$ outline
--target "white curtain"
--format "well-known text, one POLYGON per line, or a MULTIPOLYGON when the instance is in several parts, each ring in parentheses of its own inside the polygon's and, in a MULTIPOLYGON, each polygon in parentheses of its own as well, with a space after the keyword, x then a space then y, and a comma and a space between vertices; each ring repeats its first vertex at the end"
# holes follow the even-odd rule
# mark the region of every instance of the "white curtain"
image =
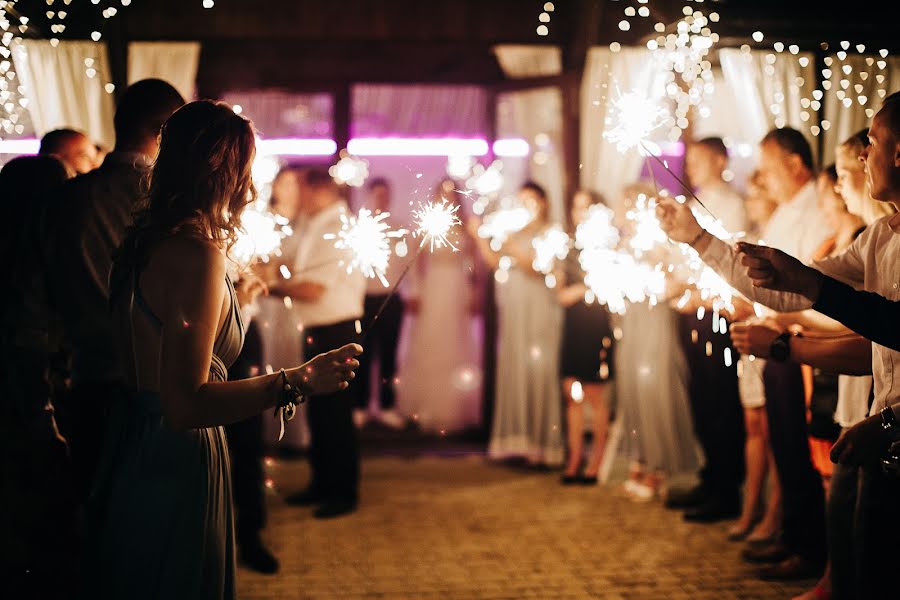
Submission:
POLYGON ((816 144, 810 131, 813 119, 804 121, 801 114, 804 110, 800 100, 805 97, 810 98, 815 85, 814 59, 811 54, 803 53, 796 55, 759 51, 743 52, 737 49, 721 49, 718 53, 725 85, 730 88, 734 109, 733 118, 727 120, 733 123, 734 131, 730 133, 739 139, 755 145, 774 127, 792 127, 804 133, 810 141, 815 152, 816 144), (801 57, 809 61, 806 67, 800 65, 801 57), (775 56, 775 61, 771 62, 770 56, 775 56))
POLYGON ((84 131, 97 143, 110 149, 114 144, 113 120, 114 106, 112 95, 104 88, 111 81, 106 44, 81 41, 60 41, 57 47, 52 47, 49 41, 28 39, 21 42, 25 52, 14 52, 16 70, 25 89, 25 95, 29 101, 28 109, 37 135, 41 136, 49 131, 59 128, 71 128, 84 131))
POLYGON ((874 115, 881 107, 884 97, 900 89, 900 57, 891 57, 883 58, 878 55, 866 56, 857 54, 848 56, 842 61, 835 55, 831 55, 832 65, 825 67, 833 71, 830 79, 832 86, 824 95, 823 106, 823 119, 829 123, 829 128, 824 131, 823 164, 834 162, 834 149, 845 140, 858 131, 869 126, 872 118, 866 114, 866 109, 870 109, 869 114, 874 115), (844 92, 846 98, 850 98, 850 105, 846 106, 837 94, 839 90, 844 92), (839 84, 842 79, 846 79, 848 83, 846 89, 839 84), (844 66, 849 66, 849 73, 844 71, 844 66), (865 104, 860 103, 861 97, 865 100, 865 104))
POLYGON ((352 116, 351 125, 352 137, 384 137, 388 136, 407 137, 427 136, 432 137, 482 137, 486 129, 486 93, 481 87, 468 85, 386 85, 361 84, 352 86, 351 95, 352 116))
MULTIPOLYGON (((527 168, 519 169, 519 175, 523 178, 530 178, 544 187, 548 193, 550 204, 549 216, 552 222, 564 222, 565 201, 563 196, 565 185, 562 108, 563 102, 561 90, 556 86, 499 94, 497 110, 497 137, 502 138, 524 138, 529 144, 531 151, 527 168)), ((554 46, 531 46, 499 45, 493 50, 505 74, 512 78, 548 76, 558 75, 562 71, 561 50, 554 46)), ((516 159, 504 161, 504 169, 508 176, 514 173, 516 159)))
POLYGON ((622 153, 603 136, 610 107, 619 92, 624 93, 635 91, 653 98, 661 98, 665 94, 663 79, 664 74, 648 50, 641 48, 623 48, 618 52, 613 52, 605 47, 595 47, 588 51, 581 93, 581 185, 602 193, 611 207, 618 208, 621 200, 620 195, 625 186, 635 181, 640 175, 643 159, 635 149, 622 153))
POLYGON ((201 46, 199 42, 154 42, 131 42, 128 46, 127 80, 129 85, 142 79, 153 78, 165 80, 175 87, 188 102, 196 96, 196 80, 201 46))

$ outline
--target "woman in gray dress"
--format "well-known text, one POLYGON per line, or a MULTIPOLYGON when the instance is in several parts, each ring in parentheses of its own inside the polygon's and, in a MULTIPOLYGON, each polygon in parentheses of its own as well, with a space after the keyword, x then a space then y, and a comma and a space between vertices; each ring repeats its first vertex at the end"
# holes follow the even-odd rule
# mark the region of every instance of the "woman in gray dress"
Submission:
POLYGON ((233 287, 225 272, 226 256, 240 226, 241 212, 254 195, 250 172, 255 150, 253 126, 226 105, 202 100, 182 106, 163 126, 159 153, 153 169, 147 204, 137 215, 116 260, 111 277, 111 303, 117 323, 122 359, 133 393, 110 410, 103 457, 91 497, 91 564, 84 580, 86 598, 185 598, 215 600, 235 597, 233 519, 227 447, 223 427, 283 403, 288 386, 306 394, 329 393, 348 386, 361 348, 354 344, 316 357, 306 364, 274 374, 227 383, 227 366, 238 356, 243 340, 243 326, 233 287))
MULTIPOLYGON (((521 202, 535 217, 529 225, 510 236, 499 253, 493 251, 484 239, 478 237, 480 250, 488 263, 496 270, 496 297, 499 315, 495 403, 491 436, 488 451, 489 457, 496 459, 523 458, 533 466, 558 466, 563 463, 562 418, 559 376, 559 356, 562 321, 562 309, 556 300, 556 291, 547 287, 544 274, 533 269, 534 251, 531 243, 548 229, 548 199, 543 189, 533 182, 527 182, 520 188, 519 197, 521 202)), ((470 226, 477 232, 476 223, 470 226)))

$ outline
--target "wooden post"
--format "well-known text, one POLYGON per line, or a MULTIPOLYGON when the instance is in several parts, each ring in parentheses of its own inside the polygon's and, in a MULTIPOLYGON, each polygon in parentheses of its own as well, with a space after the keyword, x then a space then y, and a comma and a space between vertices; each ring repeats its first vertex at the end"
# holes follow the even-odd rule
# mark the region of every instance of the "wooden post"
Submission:
POLYGON ((350 85, 342 85, 333 91, 333 103, 332 122, 333 130, 332 134, 337 146, 337 152, 347 148, 350 137, 351 111, 351 92, 350 85))
POLYGON ((563 71, 564 79, 560 87, 562 98, 562 148, 565 172, 564 185, 564 206, 567 220, 570 212, 572 196, 580 186, 580 151, 581 147, 580 128, 580 93, 587 52, 597 41, 600 25, 603 14, 603 5, 600 0, 580 0, 571 22, 573 33, 570 44, 563 49, 563 71))

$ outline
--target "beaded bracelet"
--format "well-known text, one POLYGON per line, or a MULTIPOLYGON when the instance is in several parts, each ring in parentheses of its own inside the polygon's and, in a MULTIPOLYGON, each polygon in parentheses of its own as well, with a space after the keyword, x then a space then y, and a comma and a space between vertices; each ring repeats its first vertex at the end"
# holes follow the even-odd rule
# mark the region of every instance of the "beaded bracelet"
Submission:
POLYGON ((280 422, 280 432, 278 438, 279 442, 283 438, 285 427, 285 422, 293 419, 296 413, 296 409, 297 405, 303 403, 306 399, 302 391, 288 380, 285 370, 282 368, 279 373, 279 377, 281 381, 280 397, 276 407, 276 417, 280 422))

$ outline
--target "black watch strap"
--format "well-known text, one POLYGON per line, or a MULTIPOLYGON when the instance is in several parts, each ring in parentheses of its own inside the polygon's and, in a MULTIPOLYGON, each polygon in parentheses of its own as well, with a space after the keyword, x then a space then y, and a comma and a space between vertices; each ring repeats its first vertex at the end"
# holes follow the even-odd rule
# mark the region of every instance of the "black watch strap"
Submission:
POLYGON ((777 362, 786 362, 790 357, 790 339, 792 336, 790 332, 785 332, 773 341, 770 347, 770 357, 777 362))

